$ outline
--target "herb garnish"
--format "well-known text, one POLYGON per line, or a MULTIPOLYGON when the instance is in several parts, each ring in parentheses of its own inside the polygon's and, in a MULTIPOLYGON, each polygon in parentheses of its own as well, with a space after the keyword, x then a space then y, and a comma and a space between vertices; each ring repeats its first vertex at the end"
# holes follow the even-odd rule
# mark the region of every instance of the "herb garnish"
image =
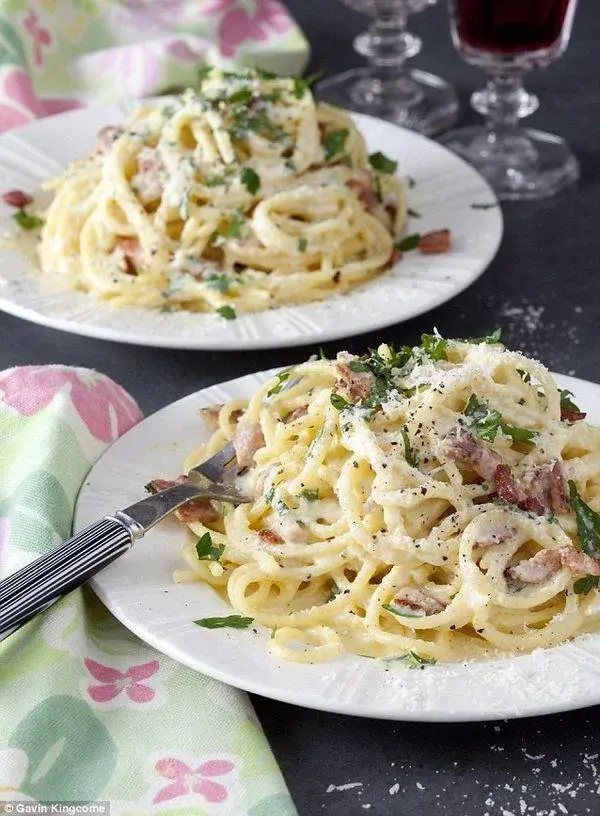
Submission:
POLYGON ((274 384, 266 394, 267 398, 279 393, 282 389, 292 370, 291 368, 290 368, 278 373, 275 378, 276 380, 275 386, 274 384))
POLYGON ((315 501, 319 499, 319 492, 318 488, 306 488, 301 491, 300 495, 308 501, 311 502, 315 501))
POLYGON ((408 208, 407 210, 407 214, 412 217, 415 218, 420 218, 421 214, 413 209, 412 208, 408 208))
POLYGON ((214 546, 210 532, 205 532, 195 545, 196 553, 199 560, 204 560, 219 561, 225 550, 225 545, 214 546))
POLYGON ((273 501, 275 493, 275 488, 273 485, 267 492, 265 495, 265 502, 268 506, 272 506, 273 501))
POLYGON ((421 337, 421 345, 426 355, 435 361, 443 360, 447 360, 446 350, 447 342, 444 338, 436 335, 422 334, 421 337))
POLYGON ((564 421, 573 422, 585 418, 586 414, 571 400, 572 392, 566 389, 560 389, 560 398, 561 420, 564 421))
POLYGON ((241 180, 251 195, 255 195, 261 185, 261 181, 259 176, 252 168, 246 167, 242 171, 241 176, 241 180))
POLYGON ((322 145, 326 161, 329 161, 343 152, 344 146, 349 134, 348 129, 333 130, 324 138, 322 145))
POLYGON ((476 337, 461 339, 457 339, 457 342, 463 342, 473 344, 489 344, 491 345, 499 343, 501 339, 501 329, 497 328, 489 335, 480 337, 476 337))
POLYGON ((383 604, 382 608, 392 613, 397 616, 410 618, 415 617, 421 617, 420 613, 409 608, 405 610, 398 607, 396 607, 391 604, 383 604))
POLYGON ((399 251, 404 252, 412 250, 419 246, 420 238, 420 233, 416 233, 409 235, 399 241, 395 245, 399 251))
POLYGON ((470 204, 470 208, 476 210, 487 210, 498 207, 500 205, 496 202, 491 202, 489 203, 474 203, 470 204))
POLYGON ((406 426, 402 427, 401 432, 403 439, 404 443, 405 455, 406 462, 411 466, 416 468, 419 464, 419 457, 417 453, 412 449, 406 426))
POLYGON ((490 409, 486 403, 478 399, 475 394, 471 394, 464 412, 466 416, 470 418, 469 427, 473 433, 480 438, 490 442, 495 440, 497 434, 501 429, 504 434, 511 436, 515 441, 523 443, 531 443, 536 436, 537 432, 512 426, 502 421, 502 415, 496 410, 490 409))
POLYGON ((236 314, 235 309, 228 305, 222 305, 216 310, 218 314, 227 320, 232 320, 236 319, 237 315, 236 314))
POLYGON ((377 171, 386 174, 394 174, 398 168, 398 163, 384 155, 382 152, 379 151, 369 156, 369 164, 377 171))
POLYGON ((236 91, 228 97, 227 101, 229 105, 241 105, 246 106, 252 100, 253 96, 252 90, 248 87, 244 87, 236 91))
POLYGON ((342 410, 346 409, 350 407, 350 403, 341 395, 336 393, 332 393, 330 399, 332 406, 338 410, 342 410))
POLYGON ((231 616, 217 617, 208 617, 200 619, 194 621, 195 624, 207 629, 228 628, 244 629, 249 627, 253 623, 254 619, 250 617, 245 617, 238 615, 229 615, 231 616))
POLYGON ((18 212, 14 213, 12 217, 21 228, 29 231, 43 226, 44 220, 34 215, 29 214, 23 209, 19 209, 18 212))
POLYGON ((413 189, 416 185, 416 181, 413 176, 408 175, 407 174, 406 179, 409 189, 413 189))
POLYGON ((324 71, 319 71, 306 78, 298 77, 292 77, 294 95, 297 99, 301 99, 312 85, 322 77, 324 71))
POLYGON ((144 490, 145 490, 152 495, 156 495, 159 492, 152 481, 144 485, 144 490))
POLYGON ((575 513, 577 522, 577 531, 580 544, 583 551, 591 557, 596 557, 600 556, 600 514, 594 511, 579 495, 574 481, 569 479, 569 495, 571 507, 575 513))
POLYGON ((200 84, 204 83, 208 78, 212 72, 213 68, 211 65, 204 63, 198 68, 197 73, 198 80, 200 84))
POLYGON ((593 588, 597 588, 600 580, 599 576, 587 575, 574 582, 573 587, 575 594, 580 594, 587 595, 593 588))
POLYGON ((230 280, 228 276, 224 274, 212 274, 203 281, 208 285, 223 294, 227 294, 230 289, 230 280))
POLYGON ((419 654, 413 651, 410 651, 405 654, 397 657, 387 659, 386 662, 397 661, 401 661, 410 669, 422 669, 429 665, 433 665, 437 663, 436 658, 419 655, 419 654))
POLYGON ((298 245, 297 243, 299 253, 300 252, 304 252, 306 251, 308 242, 306 238, 301 238, 299 239, 298 240, 298 245))

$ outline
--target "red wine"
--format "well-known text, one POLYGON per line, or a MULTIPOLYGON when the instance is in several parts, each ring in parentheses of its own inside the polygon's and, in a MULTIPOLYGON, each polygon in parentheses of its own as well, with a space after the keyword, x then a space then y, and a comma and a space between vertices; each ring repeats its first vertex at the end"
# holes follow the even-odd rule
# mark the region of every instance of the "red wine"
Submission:
POLYGON ((453 0, 458 35, 463 44, 480 51, 514 54, 531 52, 552 47, 560 37, 569 9, 577 0, 453 0))

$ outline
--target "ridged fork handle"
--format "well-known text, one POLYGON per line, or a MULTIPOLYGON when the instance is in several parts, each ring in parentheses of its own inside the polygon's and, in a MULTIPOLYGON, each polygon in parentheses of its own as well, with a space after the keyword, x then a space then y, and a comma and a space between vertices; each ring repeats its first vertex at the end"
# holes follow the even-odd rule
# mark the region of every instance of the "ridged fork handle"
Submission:
POLYGON ((56 601, 63 595, 82 584, 129 549, 134 541, 133 535, 124 522, 110 516, 92 524, 47 554, 42 556, 10 576, 0 583, 0 640, 4 639, 28 620, 56 601))

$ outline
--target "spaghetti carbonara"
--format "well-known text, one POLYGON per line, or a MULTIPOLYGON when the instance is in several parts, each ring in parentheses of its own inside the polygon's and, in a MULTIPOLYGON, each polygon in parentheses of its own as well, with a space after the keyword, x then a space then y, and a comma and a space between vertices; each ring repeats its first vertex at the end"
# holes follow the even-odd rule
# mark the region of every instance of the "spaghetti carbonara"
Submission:
POLYGON ((379 152, 368 157, 363 138, 349 116, 338 108, 316 104, 306 83, 300 79, 266 77, 255 72, 233 73, 208 68, 200 89, 136 111, 122 127, 104 127, 93 153, 70 165, 64 174, 44 186, 55 193, 40 236, 39 258, 43 275, 67 286, 88 292, 115 305, 135 305, 152 308, 220 311, 226 318, 287 303, 309 302, 348 291, 386 269, 399 255, 394 239, 403 231, 407 212, 403 185, 395 174, 396 163, 379 152))
POLYGON ((315 360, 298 365, 261 386, 249 400, 237 400, 205 412, 216 425, 212 438, 189 456, 185 468, 201 463, 233 438, 237 454, 238 485, 252 500, 235 508, 201 501, 191 504, 181 517, 194 533, 183 550, 189 569, 175 573, 176 581, 201 580, 225 592, 236 613, 272 629, 269 647, 277 656, 296 661, 327 661, 347 652, 386 659, 409 652, 427 661, 447 661, 551 646, 596 626, 599 617, 600 493, 600 429, 588 425, 567 391, 560 391, 545 366, 518 353, 505 350, 495 335, 474 341, 452 341, 424 334, 421 347, 393 349, 385 344, 361 358, 342 351, 335 360, 315 360), (208 532, 216 558, 200 552, 195 543, 208 532))

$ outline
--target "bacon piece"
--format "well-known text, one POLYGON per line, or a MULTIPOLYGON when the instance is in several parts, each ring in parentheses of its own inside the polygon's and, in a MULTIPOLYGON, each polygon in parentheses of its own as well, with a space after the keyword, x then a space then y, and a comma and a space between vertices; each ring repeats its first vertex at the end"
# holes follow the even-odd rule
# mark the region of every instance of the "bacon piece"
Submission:
POLYGON ((522 508, 532 510, 540 515, 550 509, 559 514, 568 512, 569 504, 566 484, 560 462, 555 462, 533 467, 526 471, 523 478, 523 487, 525 495, 523 506, 527 501, 530 505, 522 508))
POLYGON ((564 547, 559 550, 562 566, 567 567, 573 574, 600 576, 600 560, 591 557, 582 551, 577 550, 572 547, 564 547))
MULTIPOLYGON (((183 523, 188 523, 194 521, 199 521, 204 524, 214 523, 221 518, 221 515, 208 498, 198 498, 189 501, 173 512, 177 519, 183 523)), ((182 475, 172 480, 159 478, 153 479, 149 484, 155 492, 160 492, 174 486, 185 484, 188 476, 182 475)))
POLYGON ((529 584, 534 584, 541 583, 545 581, 561 569, 562 565, 562 559, 559 551, 552 549, 544 549, 537 553, 532 558, 524 560, 506 570, 506 574, 510 579, 529 584))
POLYGON ((476 545, 483 549, 487 549, 493 546, 501 544, 515 537, 518 531, 516 527, 503 524, 498 524, 492 526, 482 535, 477 538, 476 545))
POLYGON ((33 197, 18 189, 14 189, 3 194, 2 199, 7 205, 18 209, 22 209, 33 203, 33 197))
POLYGON ((407 613, 407 616, 423 617, 439 613, 444 610, 446 605, 427 593, 415 587, 408 586, 401 589, 394 598, 392 605, 407 613))
POLYGON ((307 406, 300 406, 285 417, 285 422, 287 423, 292 422, 305 416, 308 412, 307 406))
POLYGON ((198 412, 208 429, 213 432, 219 428, 219 415, 223 405, 221 404, 214 404, 216 405, 207 406, 199 409, 198 412))
POLYGON ((132 275, 136 275, 143 262, 144 257, 142 247, 137 237, 118 237, 116 247, 122 253, 126 273, 132 275))
POLYGON ((370 394, 375 382, 374 374, 367 372, 353 372, 346 363, 337 361, 335 365, 335 369, 338 377, 335 387, 336 393, 340 393, 348 399, 352 401, 366 399, 370 394))
POLYGON ((124 132, 124 127, 109 125, 100 129, 97 136, 97 140, 94 149, 95 153, 102 153, 112 145, 124 132))
POLYGON ((586 417, 586 413, 573 409, 561 406, 561 421, 572 422, 582 420, 586 417))
POLYGON ((507 466, 500 463, 496 468, 493 478, 493 483, 496 491, 499 497, 512 504, 517 504, 522 498, 521 493, 507 466))
POLYGON ((494 478, 497 469, 501 464, 501 459, 498 454, 477 441, 474 435, 467 429, 461 425, 456 425, 446 436, 443 443, 443 450, 449 458, 469 464, 476 473, 484 479, 490 481, 494 478))
POLYGON ((259 423, 254 423, 250 425, 238 425, 233 441, 237 462, 240 468, 251 467, 254 462, 254 453, 266 444, 259 423))
POLYGON ((391 254, 390 258, 390 262, 392 265, 398 262, 403 259, 403 252, 396 247, 394 247, 391 254))
POLYGON ((523 501, 519 502, 519 507, 526 511, 531 512, 537 515, 545 515, 546 509, 535 497, 531 496, 527 496, 523 501))
POLYGON ((258 532, 259 537, 262 542, 266 544, 275 545, 282 544, 283 540, 279 534, 272 530, 268 529, 263 529, 258 532))
POLYGON ((131 184, 135 189, 139 198, 144 204, 148 204, 159 199, 162 195, 164 187, 163 185, 164 165, 160 153, 155 148, 143 147, 140 151, 137 158, 138 166, 138 172, 131 178, 131 184))
POLYGON ((351 179, 346 182, 346 186, 356 194, 358 198, 365 206, 368 211, 372 211, 381 205, 380 201, 372 187, 367 181, 361 181, 357 179, 351 179))
POLYGON ((448 252, 451 248, 451 233, 449 229, 442 229, 426 233, 420 236, 419 247, 421 254, 438 254, 448 252))

